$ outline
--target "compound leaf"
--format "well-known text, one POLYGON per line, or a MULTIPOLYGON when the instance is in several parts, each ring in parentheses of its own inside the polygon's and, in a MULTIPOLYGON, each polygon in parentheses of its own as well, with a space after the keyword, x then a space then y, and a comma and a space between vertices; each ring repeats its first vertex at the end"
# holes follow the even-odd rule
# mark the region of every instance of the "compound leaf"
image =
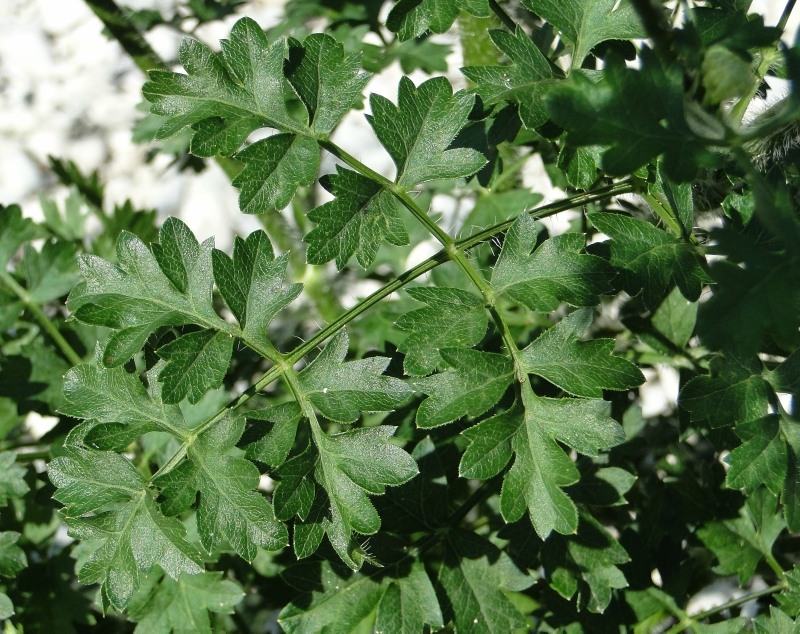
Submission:
MULTIPOLYGON (((221 51, 218 55, 196 40, 185 39, 180 46, 179 59, 188 75, 158 70, 150 72, 150 80, 143 86, 143 94, 151 103, 151 111, 166 118, 156 136, 163 139, 178 133, 187 126, 193 126, 192 152, 200 156, 229 155, 239 148, 252 131, 265 126, 274 128, 282 133, 257 142, 237 155, 246 164, 243 170, 234 180, 234 185, 241 188, 239 204, 244 213, 258 213, 286 207, 298 186, 311 185, 316 177, 320 158, 318 145, 307 125, 292 118, 286 106, 284 64, 289 48, 285 40, 269 43, 262 29, 251 18, 242 18, 232 26, 230 39, 221 41, 221 51)), ((335 109, 343 107, 336 101, 335 109)))
POLYGON ((468 349, 448 348, 440 351, 441 356, 451 368, 443 372, 417 380, 414 384, 416 388, 429 396, 422 403, 417 411, 416 421, 418 426, 422 428, 436 427, 453 421, 463 416, 478 416, 498 402, 514 379, 514 371, 512 361, 504 355, 468 349))
POLYGON ((157 480, 165 496, 174 501, 170 511, 177 512, 187 503, 193 503, 197 490, 201 494, 197 510, 198 532, 203 545, 208 552, 229 546, 244 559, 251 561, 256 557, 258 547, 276 551, 286 545, 288 538, 286 527, 276 519, 272 507, 260 493, 254 490, 259 484, 259 470, 249 461, 231 452, 244 430, 244 420, 233 416, 219 423, 198 437, 189 449, 188 459, 157 480))
POLYGON ((236 604, 245 596, 242 590, 235 582, 222 578, 222 572, 210 572, 197 575, 182 574, 175 581, 169 577, 163 577, 144 605, 130 608, 130 619, 137 623, 136 634, 160 634, 164 632, 195 632, 199 634, 212 634, 212 628, 209 613, 222 614, 231 614, 236 604))
POLYGON ((608 265, 599 257, 580 253, 584 246, 584 234, 568 233, 548 239, 534 249, 539 231, 536 221, 527 214, 521 214, 507 232, 501 253, 492 273, 491 284, 496 294, 505 293, 514 300, 534 310, 550 311, 556 309, 562 301, 575 306, 593 306, 599 302, 599 295, 610 290, 608 285, 609 273, 608 265))
POLYGON ((455 288, 443 288, 431 287, 407 289, 408 294, 414 299, 425 304, 424 308, 417 309, 402 316, 396 323, 397 327, 409 333, 399 346, 398 351, 405 354, 404 367, 406 374, 419 376, 431 374, 441 362, 439 350, 443 348, 470 347, 480 342, 486 331, 488 324, 488 317, 482 300, 475 294, 455 288))
POLYGON ((703 284, 711 281, 704 269, 704 260, 690 245, 647 222, 624 215, 598 212, 589 214, 589 219, 595 227, 610 237, 611 264, 621 270, 623 281, 623 288, 633 296, 641 291, 643 300, 648 307, 655 307, 664 297, 672 284, 676 284, 686 299, 696 301, 699 297, 703 284))
POLYGON ((84 280, 72 290, 66 305, 80 321, 114 329, 103 354, 102 361, 106 367, 116 367, 125 363, 142 347, 149 336, 161 326, 195 324, 208 328, 226 330, 227 325, 214 311, 212 302, 211 239, 200 245, 187 226, 179 220, 170 217, 159 231, 160 244, 154 244, 150 250, 136 235, 123 231, 117 242, 118 265, 114 265, 94 255, 80 255, 79 264, 84 280))
POLYGON ((596 339, 583 342, 579 339, 586 334, 592 322, 593 314, 590 309, 582 309, 564 318, 556 325, 543 333, 521 352, 521 359, 526 372, 543 377, 572 395, 587 397, 602 397, 602 390, 626 390, 636 387, 644 381, 644 377, 639 369, 629 361, 613 355, 614 339, 596 339))
POLYGON ((303 240, 308 243, 307 259, 310 264, 322 264, 335 258, 337 269, 342 269, 347 263, 351 256, 355 255, 359 263, 365 268, 373 262, 382 241, 398 246, 408 244, 409 238, 400 214, 397 200, 379 184, 353 171, 337 167, 337 173, 324 176, 319 182, 336 197, 308 213, 308 218, 318 225, 303 240))
POLYGON ((652 52, 646 49, 641 53, 642 69, 627 69, 622 60, 609 56, 599 79, 579 71, 572 72, 569 78, 551 86, 544 100, 551 119, 567 130, 567 144, 573 146, 599 145, 606 146, 602 159, 602 168, 611 175, 629 174, 663 153, 665 173, 676 182, 690 181, 707 158, 707 151, 686 123, 682 74, 676 64, 665 71, 652 52))
POLYGON ((646 37, 646 32, 631 1, 603 0, 523 0, 523 4, 534 13, 546 20, 562 32, 563 36, 573 44, 572 59, 572 68, 579 68, 585 58, 596 45, 607 40, 627 40, 646 37))
POLYGON ((544 104, 543 97, 553 78, 550 64, 533 41, 518 27, 513 34, 499 30, 489 30, 489 36, 496 47, 506 55, 513 64, 490 66, 469 66, 461 69, 464 75, 475 83, 475 91, 487 106, 505 102, 517 104, 520 118, 525 126, 532 129, 542 125, 548 120, 548 114, 544 104))
POLYGON ((323 415, 331 420, 351 424, 364 412, 390 411, 409 396, 413 391, 400 379, 381 374, 390 362, 390 358, 377 356, 344 362, 349 346, 349 340, 345 330, 340 330, 327 346, 299 376, 299 382, 305 394, 323 415))
POLYGON ((448 148, 466 122, 474 103, 474 96, 463 92, 453 94, 451 82, 443 77, 432 78, 416 87, 409 78, 403 77, 399 84, 397 106, 383 96, 373 94, 370 99, 372 114, 366 116, 377 136, 392 158, 397 168, 396 182, 399 186, 409 189, 422 182, 437 179, 449 179, 468 176, 478 171, 486 162, 485 157, 475 150, 468 148, 448 148))
POLYGON ((202 571, 202 557, 195 547, 185 540, 183 526, 177 519, 165 517, 159 509, 143 477, 125 457, 113 452, 90 451, 76 447, 70 447, 48 465, 49 477, 58 489, 53 498, 65 505, 64 513, 68 520, 70 536, 99 544, 97 548, 83 563, 78 571, 78 579, 85 584, 99 583, 105 598, 117 609, 124 610, 143 578, 157 564, 174 580, 183 573, 196 574, 202 571))
MULTIPOLYGON (((251 131, 261 124, 280 129, 301 127, 290 117, 285 103, 283 66, 287 51, 286 41, 279 41, 270 45, 262 29, 251 18, 242 18, 231 28, 230 39, 221 41, 222 51, 216 54, 199 41, 187 38, 182 41, 179 52, 179 61, 189 74, 182 74, 154 69, 142 89, 145 97, 152 104, 151 111, 166 118, 157 134, 157 138, 167 138, 176 134, 186 127, 211 118, 220 118, 228 126, 240 125, 243 119, 255 119, 251 131)), ((238 136, 247 137, 240 129, 238 136)))

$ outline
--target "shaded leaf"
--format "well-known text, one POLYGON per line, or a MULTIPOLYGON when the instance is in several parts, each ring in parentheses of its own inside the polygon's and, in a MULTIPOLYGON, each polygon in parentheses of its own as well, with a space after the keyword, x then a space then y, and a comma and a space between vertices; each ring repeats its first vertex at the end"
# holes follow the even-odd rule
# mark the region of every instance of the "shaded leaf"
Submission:
POLYGON ((427 305, 405 314, 396 322, 397 327, 409 333, 399 346, 398 351, 405 354, 404 367, 406 374, 419 376, 429 374, 442 362, 439 353, 440 348, 469 347, 478 344, 485 334, 488 323, 488 316, 481 299, 472 293, 454 288, 412 288, 406 291, 414 299, 427 305))
POLYGON ((587 397, 602 397, 602 390, 627 390, 638 386, 645 380, 639 369, 629 361, 613 355, 614 339, 594 339, 587 341, 580 340, 587 332, 593 320, 593 312, 589 309, 582 309, 571 314, 543 333, 521 352, 521 358, 525 371, 545 378, 572 395, 587 397))
POLYGON ((416 420, 419 427, 426 428, 439 426, 453 421, 463 416, 478 416, 494 405, 503 395, 514 378, 513 365, 510 359, 503 355, 468 349, 448 348, 440 351, 441 356, 450 368, 444 372, 414 381, 415 388, 429 395, 418 408, 416 420))
POLYGON ((491 284, 496 294, 505 293, 514 300, 534 310, 552 311, 562 302, 577 306, 590 306, 599 303, 599 295, 610 290, 608 284, 609 274, 608 265, 599 257, 580 253, 584 246, 585 238, 583 234, 568 233, 548 239, 535 248, 540 227, 528 214, 521 214, 507 233, 500 256, 492 272, 491 284))

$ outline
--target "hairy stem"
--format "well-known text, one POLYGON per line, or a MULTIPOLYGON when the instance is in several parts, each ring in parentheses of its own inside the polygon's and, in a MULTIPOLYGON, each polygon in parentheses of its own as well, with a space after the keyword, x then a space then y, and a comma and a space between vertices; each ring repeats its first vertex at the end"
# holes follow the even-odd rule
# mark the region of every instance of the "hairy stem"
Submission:
MULTIPOLYGON (((282 355, 282 359, 271 368, 258 380, 208 419, 193 429, 176 454, 168 462, 170 469, 177 465, 196 438, 223 419, 231 411, 236 410, 285 373, 287 367, 291 369, 300 360, 352 321, 388 296, 437 266, 450 260, 447 250, 443 250, 405 272, 346 311, 308 340, 290 352, 282 355)), ((607 200, 615 196, 635 191, 631 181, 627 180, 595 191, 580 194, 524 212, 535 218, 544 218, 593 202, 607 200)), ((479 244, 487 241, 509 228, 515 219, 511 219, 495 225, 467 238, 453 242, 452 246, 462 253, 479 244)), ((166 463, 158 473, 164 472, 168 468, 166 463)))

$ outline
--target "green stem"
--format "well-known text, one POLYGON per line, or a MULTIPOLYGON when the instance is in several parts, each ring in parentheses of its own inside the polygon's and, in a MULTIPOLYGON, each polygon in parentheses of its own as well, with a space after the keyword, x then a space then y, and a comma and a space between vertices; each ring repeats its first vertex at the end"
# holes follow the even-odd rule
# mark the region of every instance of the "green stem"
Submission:
MULTIPOLYGON (((437 266, 451 260, 445 249, 408 270, 343 313, 305 342, 286 354, 256 382, 218 411, 210 418, 194 428, 177 454, 168 463, 174 467, 186 453, 188 446, 199 436, 224 418, 229 412, 239 408, 281 376, 296 363, 342 328, 388 296, 437 266)), ((595 191, 578 194, 558 202, 548 204, 527 212, 532 217, 543 218, 590 203, 608 199, 614 196, 635 191, 630 181, 625 181, 595 191)), ((498 224, 468 238, 454 242, 453 246, 462 252, 490 239, 509 228, 515 220, 511 219, 498 224)), ((168 465, 164 465, 159 472, 164 471, 168 465)))
POLYGON ((154 69, 163 69, 167 67, 139 31, 133 24, 124 10, 118 6, 114 0, 84 0, 89 7, 102 22, 111 35, 115 38, 137 66, 144 72, 154 69))
POLYGON ((505 11, 496 0, 489 0, 489 6, 493 13, 498 17, 505 27, 509 29, 513 34, 518 26, 516 23, 505 11))
POLYGON ((434 220, 417 205, 404 189, 367 166, 340 147, 329 140, 319 140, 319 145, 338 158, 357 172, 380 186, 391 193, 400 203, 410 211, 415 218, 427 228, 430 233, 445 247, 454 243, 453 239, 436 224, 434 220))
POLYGON ((60 350, 62 354, 73 366, 81 364, 83 360, 80 356, 63 336, 50 318, 44 313, 39 305, 33 299, 24 287, 18 284, 11 274, 4 270, 0 270, 0 279, 12 293, 18 297, 25 307, 34 317, 60 350))
POLYGON ((785 589, 785 584, 777 584, 766 588, 746 594, 717 606, 691 616, 687 616, 678 623, 668 630, 665 634, 677 634, 696 625, 706 619, 725 611, 761 597, 770 595, 785 589))
POLYGON ((785 5, 784 9, 777 25, 777 28, 782 32, 784 31, 788 22, 790 16, 795 6, 797 0, 788 0, 785 5))

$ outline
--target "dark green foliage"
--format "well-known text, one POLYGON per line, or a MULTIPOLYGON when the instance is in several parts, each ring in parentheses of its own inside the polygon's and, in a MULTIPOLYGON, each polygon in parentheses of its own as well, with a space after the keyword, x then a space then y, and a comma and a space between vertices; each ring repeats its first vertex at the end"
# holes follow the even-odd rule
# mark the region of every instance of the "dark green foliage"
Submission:
MULTIPOLYGON (((277 627, 299 634, 366 632, 793 632, 800 614, 796 538, 800 525, 800 435, 798 424, 800 302, 796 84, 782 104, 759 116, 747 111, 769 77, 797 79, 797 49, 779 47, 780 30, 747 13, 748 2, 683 2, 680 17, 644 0, 396 1, 292 0, 284 21, 267 32, 250 17, 237 20, 219 47, 186 38, 178 55, 183 71, 152 70, 142 89, 151 111, 138 136, 175 141, 161 149, 221 161, 238 189, 241 212, 257 215, 265 228, 235 239, 231 254, 199 241, 184 222, 121 204, 109 210, 98 174, 85 175, 72 163, 51 159, 56 177, 72 189, 63 208, 45 199, 41 224, 13 204, 0 209, 0 615, 15 632, 135 631, 139 633, 259 631, 277 627), (393 62, 448 76, 398 81, 396 96, 365 95, 371 76, 393 62), (534 209, 544 196, 527 185, 534 158, 567 198, 534 209), (365 137, 340 146, 340 124, 366 103, 365 137), (669 404, 652 413, 651 380, 678 376, 669 404), (705 588, 738 584, 721 607, 694 609, 705 588), (385 150, 395 167, 391 178, 365 163, 367 141, 385 150), (458 38, 467 43, 462 82, 444 59, 458 38), (55 426, 43 435, 33 431, 37 416, 52 417, 55 426), (90 213, 102 222, 102 236, 86 237, 90 213)), ((129 33, 165 24, 180 29, 229 16, 241 1, 190 1, 171 19, 153 11, 115 14, 129 33)))

